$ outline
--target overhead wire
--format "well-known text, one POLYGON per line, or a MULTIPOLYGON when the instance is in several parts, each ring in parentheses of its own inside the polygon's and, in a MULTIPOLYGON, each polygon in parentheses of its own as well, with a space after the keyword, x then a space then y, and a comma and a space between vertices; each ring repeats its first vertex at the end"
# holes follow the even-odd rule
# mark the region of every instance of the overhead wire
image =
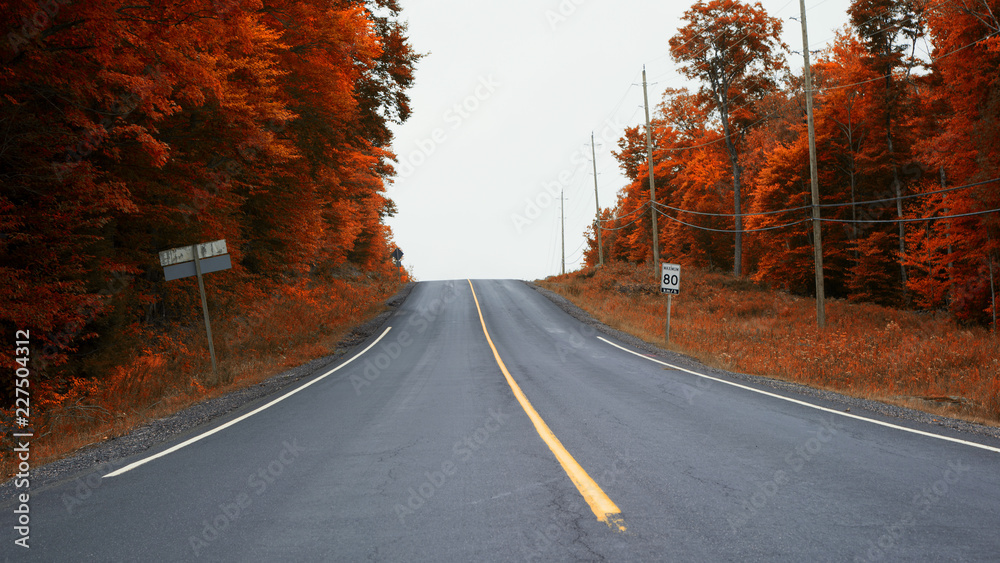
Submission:
MULTIPOLYGON (((861 220, 829 218, 817 218, 821 222, 844 224, 861 224, 882 223, 886 224, 899 223, 906 223, 934 221, 986 215, 1000 212, 1000 208, 956 214, 927 217, 887 219, 867 219, 861 220)), ((711 232, 732 234, 741 233, 750 233, 782 229, 800 224, 814 221, 815 219, 811 217, 779 225, 746 229, 721 229, 691 224, 671 216, 657 209, 658 214, 672 221, 694 229, 711 232)))
MULTIPOLYGON (((785 224, 751 229, 735 230, 715 229, 691 224, 680 220, 665 213, 655 207, 660 207, 677 212, 706 216, 735 217, 737 214, 714 214, 681 209, 654 202, 655 211, 669 220, 689 227, 716 232, 737 233, 748 233, 781 229, 811 221, 811 217, 785 224)), ((868 205, 926 196, 954 191, 1000 181, 1000 178, 991 180, 933 191, 877 200, 849 203, 821 204, 820 208, 830 208, 854 205, 868 205)), ((873 220, 857 220, 819 219, 826 222, 855 223, 890 223, 923 221, 983 215, 1000 211, 999 209, 953 215, 924 218, 873 220)), ((791 90, 791 96, 777 108, 746 127, 740 128, 741 132, 746 131, 777 115, 793 103, 798 102, 797 95, 806 93, 804 87, 791 90)), ((885 79, 893 74, 892 73, 852 83, 826 87, 813 88, 812 93, 849 88, 885 79)), ((935 58, 929 56, 932 64, 973 46, 1000 33, 993 32, 973 42, 935 58)), ((772 215, 812 209, 811 205, 772 211, 742 214, 739 216, 748 217, 772 215)), ((716 139, 694 145, 664 149, 673 152, 701 148, 725 141, 726 134, 716 139)), ((644 211, 651 202, 645 202, 642 206, 627 214, 607 220, 597 219, 598 223, 610 223, 619 221, 634 214, 644 211)), ((625 93, 609 115, 609 119, 619 110, 631 90, 637 84, 630 84, 625 93)), ((615 227, 602 227, 601 231, 616 231, 629 227, 642 219, 641 215, 628 223, 615 227)), ((862 39, 881 33, 897 24, 893 23, 858 37, 862 39)), ((886 9, 865 21, 862 26, 889 13, 890 9, 886 9)), ((943 0, 926 8, 933 9, 950 2, 950 0, 943 0)), ((731 111, 738 111, 759 101, 749 101, 731 111)), ((749 38, 749 33, 730 47, 734 47, 749 38)), ((630 123, 642 106, 638 106, 629 119, 630 123)), ((777 11, 781 12, 795 1, 791 0, 777 11)), ((684 45, 695 39, 694 35, 684 45)), ((656 80, 666 75, 659 75, 656 80)), ((723 33, 719 32, 715 38, 723 33)), ((653 60, 659 60, 662 56, 653 60)))
MULTIPOLYGON (((820 222, 844 224, 896 223, 906 223, 932 221, 985 215, 995 213, 1000 213, 1000 208, 940 216, 913 218, 906 218, 875 220, 871 219, 865 220, 838 219, 832 218, 818 218, 820 222)), ((747 229, 721 229, 696 225, 683 221, 657 210, 658 214, 672 221, 694 229, 711 232, 732 234, 741 233, 750 233, 782 229, 800 224, 815 221, 810 217, 779 225, 747 229)))
POLYGON ((570 255, 573 259, 567 259, 567 264, 576 263, 579 259, 583 257, 583 252, 581 252, 588 241, 585 238, 583 241, 570 255), (579 256, 576 255, 579 253, 579 256))
MULTIPOLYGON (((882 203, 894 202, 898 200, 924 197, 967 189, 993 183, 1000 182, 1000 178, 999 178, 925 192, 919 192, 895 197, 864 201, 820 204, 816 207, 825 209, 852 206, 861 206, 882 203)), ((712 213, 683 209, 656 202, 655 206, 677 212, 703 216, 731 218, 737 216, 737 214, 726 213, 712 213)), ((767 216, 811 209, 813 205, 806 205, 790 208, 761 212, 754 212, 738 214, 741 217, 767 216)))
POLYGON ((598 221, 604 223, 617 221, 629 216, 637 213, 644 212, 646 208, 651 204, 647 201, 641 204, 638 208, 623 215, 610 219, 605 220, 600 218, 598 221))
MULTIPOLYGON (((875 200, 870 200, 862 202, 856 202, 855 205, 867 205, 871 204, 893 202, 899 199, 909 199, 934 195, 972 188, 992 183, 1000 182, 1000 178, 993 179, 957 186, 925 192, 920 192, 899 196, 901 197, 893 197, 875 200)), ((821 204, 818 206, 822 208, 837 207, 842 207, 852 205, 851 203, 840 203, 836 204, 821 204)))
POLYGON ((624 229, 630 226, 643 219, 644 218, 640 216, 626 224, 615 227, 601 227, 602 232, 607 231, 616 231, 624 229))
MULTIPOLYGON (((607 114, 602 123, 607 123, 612 120, 626 100, 632 90, 635 86, 634 79, 638 74, 637 72, 636 75, 633 75, 633 80, 629 80, 629 84, 620 98, 611 111, 607 114)), ((630 122, 633 117, 634 119, 634 114, 629 119, 630 122)))
MULTIPOLYGON (((749 130, 778 115, 788 107, 797 101, 796 96, 791 96, 776 109, 748 125, 738 129, 740 133, 749 130)), ((891 73, 852 83, 833 86, 829 86, 811 89, 811 93, 822 93, 826 91, 845 89, 886 79, 891 73)), ((727 136, 723 134, 715 139, 692 145, 660 149, 661 151, 678 152, 702 148, 720 143, 726 140, 727 136)), ((1000 32, 993 32, 971 43, 940 56, 932 59, 932 63, 957 53, 1000 33, 1000 32)), ((758 101, 750 101, 729 111, 733 113, 756 103, 758 101)), ((796 89, 789 93, 797 95, 805 93, 805 88, 796 89)), ((730 133, 729 137, 734 136, 730 133)))
POLYGON ((672 221, 688 227, 700 230, 721 233, 750 233, 774 230, 781 229, 807 222, 813 221, 813 218, 806 218, 780 225, 747 229, 720 229, 696 225, 680 220, 661 211, 657 210, 658 214, 672 221))
POLYGON ((986 215, 1000 212, 1000 208, 964 213, 936 216, 912 218, 882 219, 859 220, 828 218, 820 218, 821 222, 842 223, 846 223, 850 224, 859 223, 905 223, 931 221, 986 215))
POLYGON ((701 216, 731 218, 734 217, 745 217, 764 216, 787 213, 798 211, 811 209, 812 205, 808 205, 785 209, 761 212, 753 212, 736 214, 726 213, 713 213, 682 209, 670 206, 656 202, 655 206, 677 212, 701 216))
MULTIPOLYGON (((698 56, 708 50, 710 44, 724 33, 724 30, 721 30, 713 36, 712 39, 706 42, 706 47, 696 53, 695 56, 698 56)), ((706 31, 710 31, 709 27, 691 35, 691 38, 681 44, 678 48, 682 48, 706 31)), ((751 33, 747 32, 744 36, 730 47, 731 48, 747 40, 751 33)), ((648 62, 656 61, 666 57, 672 57, 672 52, 668 52, 655 58, 648 62)), ((781 12, 796 0, 790 0, 786 4, 776 10, 777 12, 781 12)), ((654 81, 658 81, 661 78, 671 74, 671 72, 667 72, 653 78, 654 81)))
MULTIPOLYGON (((885 79, 892 73, 853 83, 812 89, 812 93, 821 93, 828 90, 845 89, 885 79)), ((740 132, 748 130, 775 116, 797 100, 793 95, 777 109, 765 115, 756 121, 744 127, 740 128, 740 132)), ((725 141, 727 137, 723 134, 719 137, 710 141, 687 146, 664 149, 673 152, 702 148, 725 141)), ((970 47, 998 33, 994 32, 976 41, 936 58, 931 59, 932 63, 970 47)), ((857 36, 862 39, 883 32, 892 25, 857 36)), ((733 113, 759 102, 755 100, 733 108, 729 113, 733 113)), ((881 16, 889 13, 889 9, 885 9, 877 15, 872 17, 861 25, 867 24, 881 16)), ((805 88, 797 88, 789 93, 796 94, 805 94, 805 88)), ((943 0, 929 7, 932 9, 949 2, 949 0, 943 0)), ((737 44, 746 40, 749 34, 736 43, 737 44)), ((782 9, 792 3, 788 2, 782 9)), ((739 62, 746 60, 749 55, 739 62)))

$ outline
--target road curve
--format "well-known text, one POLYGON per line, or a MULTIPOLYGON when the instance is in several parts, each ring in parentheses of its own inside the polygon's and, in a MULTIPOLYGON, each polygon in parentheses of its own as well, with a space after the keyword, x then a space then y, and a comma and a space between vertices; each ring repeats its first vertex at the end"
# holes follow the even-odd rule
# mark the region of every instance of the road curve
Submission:
MULTIPOLYGON (((95 468, 31 494, 31 549, 15 547, 12 527, 6 525, 4 555, 13 561, 594 561, 997 561, 1000 543, 1000 440, 951 432, 943 436, 972 443, 942 440, 940 428, 890 421, 923 434, 873 423, 864 411, 842 416, 835 405, 769 390, 764 394, 661 365, 571 318, 521 281, 421 282, 383 329, 336 367, 111 468, 95 468), (516 397, 512 380, 557 441, 619 511, 622 527, 601 520, 586 492, 516 397)), ((3 508, 11 522, 16 503, 3 508)))

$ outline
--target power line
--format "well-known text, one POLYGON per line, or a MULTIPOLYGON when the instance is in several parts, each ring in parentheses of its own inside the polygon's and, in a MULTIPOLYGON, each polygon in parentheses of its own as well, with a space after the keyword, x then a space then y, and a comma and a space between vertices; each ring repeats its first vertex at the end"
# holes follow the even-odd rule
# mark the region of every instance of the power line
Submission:
MULTIPOLYGON (((790 97, 776 109, 750 124, 738 129, 741 134, 776 116, 793 103, 797 101, 796 95, 805 93, 805 88, 789 90, 790 97)), ((822 94, 827 91, 845 89, 883 80, 893 75, 889 73, 853 83, 817 88, 813 88, 811 92, 822 94)), ((694 145, 679 147, 672 147, 664 150, 672 152, 677 152, 707 147, 724 141, 727 137, 723 135, 715 139, 694 145)), ((936 58, 930 59, 933 63, 980 43, 985 40, 1000 33, 1000 32, 993 32, 971 43, 936 58)), ((734 108, 731 113, 735 112, 759 102, 755 100, 734 108)))
POLYGON ((995 209, 957 214, 916 218, 904 218, 877 220, 859 220, 837 219, 821 219, 822 221, 836 223, 900 223, 919 222, 940 220, 985 215, 1000 212, 1000 208, 995 209))
POLYGON ((811 217, 780 225, 748 229, 742 229, 738 230, 732 229, 719 229, 691 224, 673 217, 657 210, 657 213, 672 221, 688 227, 711 232, 736 234, 734 233, 750 233, 774 230, 781 229, 812 221, 811 217))
MULTIPOLYGON (((700 212, 700 211, 687 210, 666 205, 657 202, 657 206, 677 212, 710 217, 735 218, 737 214, 700 212)), ((762 212, 744 213, 738 215, 744 217, 763 216, 779 214, 811 209, 812 205, 778 210, 762 212)))
MULTIPOLYGON (((910 199, 920 197, 928 196, 981 186, 992 183, 1000 182, 1000 178, 994 178, 994 179, 958 186, 926 192, 922 192, 896 197, 861 202, 857 202, 853 205, 865 205, 879 203, 894 202, 898 199, 910 199)), ((836 207, 842 207, 852 205, 851 203, 840 203, 836 204, 823 204, 819 206, 825 208, 836 207)))
MULTIPOLYGON (((813 93, 822 93, 826 91, 850 88, 882 80, 893 75, 888 72, 887 74, 852 83, 812 89, 813 93)), ((797 100, 793 95, 778 108, 760 119, 739 130, 740 134, 775 116, 797 100)), ((706 147, 722 142, 727 138, 723 134, 719 138, 694 145, 664 149, 672 152, 676 152, 706 147)), ((1000 33, 1000 32, 993 32, 980 39, 936 58, 931 58, 931 64, 980 43, 985 40, 1000 33)), ((884 28, 865 34, 856 35, 860 39, 870 37, 889 28, 884 28)), ((731 113, 760 102, 756 100, 746 103, 733 109, 731 113)), ((805 93, 804 89, 794 89, 788 93, 797 95, 805 93)), ((949 2, 945 0, 929 8, 934 8, 949 2)), ((879 15, 869 19, 866 23, 875 20, 879 15)), ((885 15, 890 10, 884 10, 885 15)), ((746 35, 741 41, 745 41, 746 35)))
MULTIPOLYGON (((872 201, 818 205, 822 208, 844 207, 850 205, 867 205, 933 195, 1000 181, 1000 178, 982 182, 928 192, 872 201)), ((739 133, 743 133, 782 113, 791 105, 798 102, 798 95, 806 93, 804 88, 793 88, 787 91, 789 97, 775 109, 745 127, 739 128, 739 133)), ((892 73, 852 83, 826 87, 813 88, 812 92, 821 94, 827 91, 850 88, 885 79, 893 74, 892 73)), ((986 211, 943 217, 935 217, 924 219, 899 219, 872 221, 854 221, 859 223, 868 222, 884 222, 888 223, 920 221, 988 214, 994 211, 986 211)), ((955 49, 936 58, 929 57, 932 64, 982 42, 1000 33, 993 32, 976 41, 955 49)), ((706 147, 725 141, 727 136, 723 135, 716 139, 694 145, 664 149, 671 152, 677 152, 706 147)), ((704 216, 735 217, 735 214, 714 214, 681 209, 654 202, 656 206, 682 213, 687 213, 704 216)), ((739 214, 743 216, 765 216, 811 209, 811 205, 781 210, 753 213, 739 214)), ((857 34, 857 26, 852 26, 858 39, 863 40, 885 31, 899 24, 893 23, 866 34, 857 34)), ((739 232, 752 232, 779 229, 813 220, 811 218, 783 225, 738 231, 739 232)), ((613 117, 619 110, 636 84, 630 84, 609 115, 613 117)), ((722 230, 700 227, 686 223, 657 210, 657 212, 671 220, 691 227, 720 232, 736 233, 736 230, 722 230)), ((597 219, 601 223, 613 223, 645 210, 645 203, 641 207, 623 216, 607 220, 597 219)), ((613 231, 624 229, 642 219, 640 217, 626 224, 616 227, 602 227, 602 230, 613 231)), ((862 26, 890 13, 891 9, 886 9, 867 20, 862 26)), ((925 8, 931 10, 950 3, 950 0, 943 0, 925 8)), ((760 102, 753 100, 739 106, 733 111, 738 111, 760 102)), ((748 34, 729 47, 733 48, 748 39, 748 34)), ((791 0, 777 12, 781 12, 795 1, 791 0)), ((849 222, 835 219, 822 219, 831 222, 849 222)), ((634 119, 638 109, 631 114, 634 119)), ((695 38, 691 37, 682 47, 695 38)), ((721 31, 714 36, 719 38, 721 31)))
MULTIPOLYGON (((904 195, 899 198, 894 197, 875 200, 852 202, 820 204, 820 208, 839 208, 853 205, 857 206, 881 203, 894 202, 898 199, 909 199, 928 196, 976 187, 992 183, 1000 182, 1000 178, 993 179, 926 192, 922 192, 904 195)), ((656 206, 677 212, 703 216, 731 218, 737 214, 703 212, 673 207, 657 202, 656 206)), ((811 209, 812 205, 770 211, 739 214, 743 217, 763 216, 794 212, 811 209)))
POLYGON ((640 216, 635 219, 627 224, 616 227, 602 227, 602 231, 614 231, 621 230, 633 225, 644 218, 640 216))
MULTIPOLYGON (((866 80, 853 83, 819 88, 814 89, 814 92, 823 93, 824 91, 844 89, 886 79, 885 78, 892 76, 891 72, 884 75, 874 77, 866 80)), ((957 48, 936 58, 931 57, 930 61, 932 64, 978 44, 996 35, 1000 32, 993 32, 973 42, 957 48)), ((802 91, 796 90, 796 94, 802 91)))
MULTIPOLYGON (((884 31, 896 24, 891 24, 891 25, 874 31, 870 33, 856 35, 860 39, 866 39, 884 31)), ((891 11, 891 9, 885 9, 863 23, 860 25, 865 25, 884 15, 888 15, 891 11)), ((738 41, 729 47, 732 48, 737 46, 745 41, 749 38, 750 32, 746 34, 738 41)), ((791 0, 782 7, 775 11, 777 12, 781 12, 795 1, 791 0)), ((672 72, 668 72, 657 76, 654 80, 658 81, 662 78, 674 73, 672 72)), ((810 11, 829 0, 824 0, 806 11, 810 11)), ((939 5, 950 2, 950 0, 945 0, 928 8, 933 8, 939 5)), ((752 54, 749 54, 739 61, 740 64, 745 61, 752 56, 752 54)), ((720 32, 715 35, 709 42, 710 43, 723 34, 720 32)), ((824 43, 828 43, 831 39, 835 39, 836 35, 824 39, 824 43)), ((680 46, 682 47, 686 45, 695 38, 693 37, 680 46)), ((673 53, 668 53, 653 60, 656 60, 670 55, 673 53)), ((709 47, 705 47, 695 55, 699 55, 709 47)))
MULTIPOLYGON (((710 27, 692 35, 693 36, 677 48, 682 48, 699 36, 702 33, 710 31, 710 27)), ((748 39, 751 33, 747 32, 742 38, 729 47, 734 48, 748 39)), ((705 43, 710 44, 723 34, 725 30, 721 30, 705 43)), ((656 61, 669 56, 672 57, 673 53, 671 51, 646 62, 656 61)), ((780 12, 792 4, 796 0, 790 0, 785 5, 774 12, 780 12)), ((653 78, 654 81, 659 81, 659 79, 673 73, 667 72, 653 78)), ((697 56, 708 50, 707 46, 694 55, 697 56)))
POLYGON ((580 246, 569 255, 575 257, 567 261, 569 263, 575 263, 585 255, 581 252, 588 242, 588 239, 584 239, 584 241, 579 245, 580 246), (576 255, 579 253, 579 256, 576 255))
MULTIPOLYGON (((738 128, 738 133, 743 133, 778 115, 789 106, 798 100, 792 95, 776 109, 750 124, 744 127, 738 128)), ((718 138, 697 144, 679 147, 672 147, 659 150, 662 151, 677 152, 707 147, 721 142, 725 140, 726 136, 722 133, 718 138)), ((757 104, 761 100, 753 100, 745 103, 730 110, 730 114, 735 113, 747 107, 757 104)), ((790 93, 800 93, 796 91, 790 93)))
MULTIPOLYGON (((848 224, 916 222, 932 221, 985 215, 995 213, 1000 213, 1000 208, 957 214, 929 217, 876 220, 857 220, 843 219, 821 218, 821 222, 848 224)), ((712 232, 733 234, 738 232, 743 233, 751 233, 781 229, 812 221, 812 217, 774 226, 738 230, 732 229, 720 229, 696 225, 679 220, 658 210, 657 213, 672 221, 694 229, 712 232)))
MULTIPOLYGON (((603 124, 609 122, 617 113, 623 104, 634 87, 635 87, 634 80, 630 80, 628 86, 623 94, 619 100, 610 113, 606 114, 603 124)), ((633 118, 635 114, 633 113, 632 117, 629 118, 629 122, 633 118)), ((633 75, 633 79, 634 79, 636 75, 633 75)))
POLYGON ((603 220, 599 220, 600 222, 605 223, 614 222, 625 218, 629 216, 637 213, 644 212, 645 207, 649 205, 648 201, 641 204, 638 208, 621 216, 615 217, 611 219, 603 220))

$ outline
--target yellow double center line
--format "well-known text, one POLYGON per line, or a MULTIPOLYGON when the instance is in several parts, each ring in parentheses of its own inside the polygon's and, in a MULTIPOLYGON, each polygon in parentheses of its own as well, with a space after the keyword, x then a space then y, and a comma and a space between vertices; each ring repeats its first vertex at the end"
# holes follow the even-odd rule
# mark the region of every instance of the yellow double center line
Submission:
POLYGON ((504 364, 488 332, 472 282, 468 280, 475 302, 484 333, 493 353, 494 357, 519 403, 534 425, 539 435, 552 452, 590 507, 599 521, 620 532, 624 532, 626 527, 619 508, 587 473, 566 449, 533 407, 504 364))

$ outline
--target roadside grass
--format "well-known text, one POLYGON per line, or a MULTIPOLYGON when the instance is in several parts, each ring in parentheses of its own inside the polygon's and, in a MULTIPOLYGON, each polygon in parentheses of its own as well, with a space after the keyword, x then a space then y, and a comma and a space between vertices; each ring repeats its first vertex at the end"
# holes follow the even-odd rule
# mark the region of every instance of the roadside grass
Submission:
MULTIPOLYGON (((88 445, 126 434, 144 423, 176 413, 194 404, 254 385, 288 369, 332 353, 351 328, 384 311, 384 302, 399 289, 398 283, 387 285, 367 280, 332 280, 323 284, 303 284, 284 288, 243 308, 240 315, 213 313, 213 331, 218 363, 217 374, 213 376, 208 355, 204 325, 174 326, 156 331, 139 331, 126 339, 136 344, 125 352, 108 352, 106 377, 100 381, 73 379, 62 394, 49 389, 33 389, 32 410, 35 436, 31 441, 31 467, 36 467, 58 459, 88 445)), ((0 472, 5 480, 17 473, 12 444, 4 443, 0 461, 0 472)), ((13 411, 3 416, 12 421, 13 411)))
POLYGON ((731 275, 684 268, 680 295, 673 298, 670 343, 665 343, 666 298, 652 282, 651 266, 618 263, 539 280, 537 285, 559 293, 607 325, 664 348, 689 355, 712 367, 791 381, 867 399, 876 400, 1000 427, 1000 346, 995 336, 983 328, 960 326, 945 314, 915 312, 835 299, 827 301, 827 328, 818 330, 814 300, 760 287, 750 281, 734 279, 731 275))

